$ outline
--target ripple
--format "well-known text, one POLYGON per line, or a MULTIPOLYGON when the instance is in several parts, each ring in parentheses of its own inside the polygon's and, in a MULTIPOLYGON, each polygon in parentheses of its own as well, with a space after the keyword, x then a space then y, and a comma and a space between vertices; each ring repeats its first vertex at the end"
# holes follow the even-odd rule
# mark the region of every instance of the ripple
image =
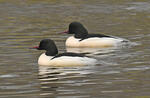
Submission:
POLYGON ((103 93, 120 93, 124 91, 121 90, 115 90, 111 91, 100 91, 103 93))
POLYGON ((4 75, 0 75, 0 78, 15 78, 16 76, 16 78, 20 76, 18 75, 14 75, 16 74, 12 75, 14 74, 8 74, 4 75))
POLYGON ((125 68, 124 71, 135 71, 138 70, 136 71, 140 70, 141 70, 141 71, 150 69, 150 67, 137 67, 135 68, 125 68))
POLYGON ((121 72, 119 71, 109 71, 101 73, 102 74, 117 74, 121 72))
POLYGON ((141 12, 141 11, 145 11, 149 12, 150 8, 150 3, 146 2, 134 2, 130 4, 132 6, 125 8, 128 10, 135 10, 141 12))

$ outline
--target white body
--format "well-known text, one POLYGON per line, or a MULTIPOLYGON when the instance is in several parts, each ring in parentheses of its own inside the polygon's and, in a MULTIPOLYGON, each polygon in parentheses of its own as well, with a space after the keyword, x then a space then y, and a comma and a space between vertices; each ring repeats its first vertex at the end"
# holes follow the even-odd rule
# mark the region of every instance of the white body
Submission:
POLYGON ((69 37, 66 41, 66 46, 71 47, 90 47, 88 48, 92 47, 90 48, 98 47, 96 48, 103 47, 110 47, 115 46, 119 43, 120 43, 125 39, 117 38, 103 37, 102 38, 96 37, 84 39, 85 40, 80 41, 80 39, 78 39, 73 36, 69 37))
POLYGON ((88 65, 92 65, 96 64, 96 59, 94 59, 86 57, 78 57, 64 56, 52 59, 54 57, 52 56, 46 56, 44 52, 43 55, 42 53, 38 60, 38 64, 40 65, 51 66, 79 66, 88 65))

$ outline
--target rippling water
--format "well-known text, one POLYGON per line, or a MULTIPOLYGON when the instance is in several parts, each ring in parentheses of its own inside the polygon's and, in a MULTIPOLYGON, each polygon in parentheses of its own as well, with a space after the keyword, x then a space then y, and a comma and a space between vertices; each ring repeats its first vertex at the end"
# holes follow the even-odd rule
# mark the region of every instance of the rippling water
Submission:
MULTIPOLYGON (((85 1, 79 0, 74 1, 64 0, 19 0, 0 0, 0 55, 0 97, 3 98, 9 97, 10 98, 18 98, 22 97, 29 98, 36 98, 40 97, 49 98, 97 98, 150 98, 150 63, 149 59, 150 47, 149 45, 150 41, 150 3, 148 0, 141 1, 137 0, 128 0, 124 1, 116 0, 89 0, 85 1), (50 38, 55 41, 61 53, 66 51, 64 44, 66 39, 69 35, 58 34, 58 32, 64 31, 68 28, 68 24, 73 21, 80 21, 86 26, 91 33, 101 33, 121 37, 131 41, 130 45, 122 47, 102 49, 98 50, 90 49, 91 54, 87 54, 99 61, 97 65, 93 66, 71 67, 50 67, 38 66, 37 59, 42 52, 42 51, 31 50, 30 47, 37 45, 41 39, 50 38)), ((78 49, 68 49, 66 50, 80 52, 90 50, 88 49, 82 50, 78 49)))

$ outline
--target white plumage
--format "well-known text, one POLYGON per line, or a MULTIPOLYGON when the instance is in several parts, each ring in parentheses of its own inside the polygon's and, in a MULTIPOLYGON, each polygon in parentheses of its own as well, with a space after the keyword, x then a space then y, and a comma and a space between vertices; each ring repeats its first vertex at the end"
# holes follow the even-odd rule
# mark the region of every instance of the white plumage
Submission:
POLYGON ((121 43, 124 39, 119 38, 107 37, 101 37, 103 38, 96 37, 88 38, 81 41, 80 40, 82 39, 78 39, 73 36, 69 37, 66 41, 66 46, 69 47, 85 47, 94 48, 98 47, 96 48, 108 47, 117 46, 117 44, 121 43))
POLYGON ((44 54, 46 53, 41 54, 41 55, 38 60, 38 64, 40 65, 51 66, 63 66, 61 67, 70 66, 81 66, 88 65, 92 65, 96 64, 96 59, 85 57, 78 57, 64 56, 58 57, 53 59, 52 60, 53 56, 48 56, 44 54))

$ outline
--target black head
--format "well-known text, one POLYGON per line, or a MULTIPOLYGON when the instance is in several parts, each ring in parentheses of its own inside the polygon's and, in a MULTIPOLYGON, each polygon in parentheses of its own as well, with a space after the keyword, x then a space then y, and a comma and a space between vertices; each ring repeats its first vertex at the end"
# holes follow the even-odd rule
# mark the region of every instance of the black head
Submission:
POLYGON ((88 35, 88 31, 87 30, 81 23, 77 22, 73 22, 69 24, 69 30, 66 32, 63 33, 74 34, 76 35, 73 35, 77 38, 83 38, 88 35))
POLYGON ((71 34, 75 34, 75 37, 78 38, 83 38, 83 37, 88 35, 88 31, 86 29, 81 23, 77 22, 72 22, 71 24, 70 22, 69 29, 69 33, 71 34))
POLYGON ((46 50, 46 55, 51 56, 53 56, 57 54, 58 52, 57 48, 53 40, 47 39, 43 39, 40 43, 38 47, 33 47, 39 50, 46 50))

